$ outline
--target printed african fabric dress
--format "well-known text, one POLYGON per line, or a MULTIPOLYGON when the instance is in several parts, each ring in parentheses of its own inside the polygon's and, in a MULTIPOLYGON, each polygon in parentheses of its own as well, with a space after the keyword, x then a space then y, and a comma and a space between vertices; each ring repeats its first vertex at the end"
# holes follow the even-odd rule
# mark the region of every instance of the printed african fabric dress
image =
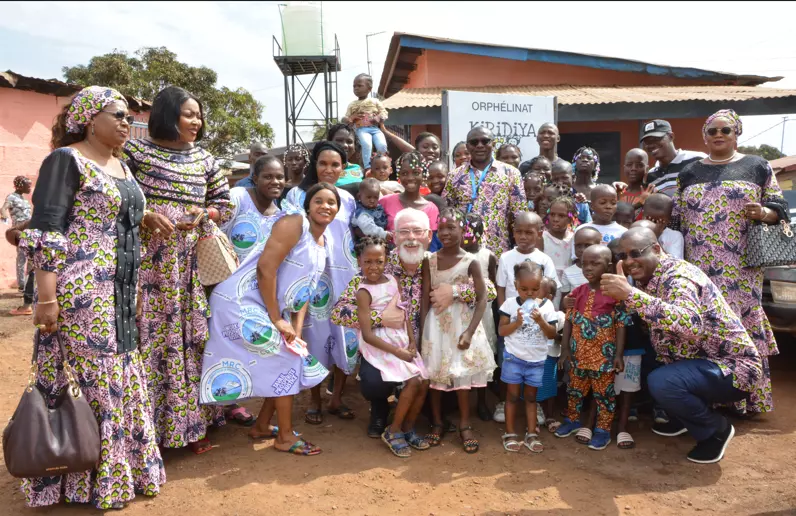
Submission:
MULTIPOLYGON (((327 242, 328 256, 326 268, 320 279, 317 290, 312 298, 302 333, 311 353, 328 369, 337 366, 347 375, 352 373, 357 364, 359 347, 358 333, 355 329, 347 328, 333 324, 330 319, 333 307, 350 282, 359 272, 358 263, 354 254, 354 243, 350 228, 350 222, 356 210, 356 203, 352 195, 341 188, 337 188, 341 201, 341 205, 335 218, 327 228, 328 238, 327 242)), ((295 186, 287 195, 283 208, 288 213, 304 213, 303 206, 306 192, 295 186)))
POLYGON ((788 207, 769 164, 765 159, 755 156, 745 156, 736 162, 720 165, 706 165, 698 161, 691 163, 679 174, 677 191, 674 197, 673 221, 678 221, 685 240, 685 259, 700 268, 719 289, 734 311, 741 319, 763 360, 764 374, 756 390, 750 394, 748 403, 740 402, 736 407, 754 412, 766 412, 773 409, 770 377, 767 356, 778 354, 776 341, 770 324, 762 307, 762 289, 764 272, 763 268, 749 268, 746 264, 747 236, 750 222, 744 216, 745 203, 756 202, 777 212, 780 219, 788 220, 788 207))
MULTIPOLYGON (((81 155, 75 148, 56 149, 45 159, 40 170, 33 199, 36 207, 29 228, 22 235, 20 246, 26 249, 36 268, 56 274, 56 293, 60 310, 58 326, 71 366, 76 373, 83 393, 94 411, 100 428, 101 455, 95 470, 52 477, 23 479, 22 488, 28 505, 34 507, 56 504, 63 498, 71 503, 91 503, 100 510, 131 501, 137 493, 154 497, 167 478, 156 440, 142 360, 137 349, 138 335, 135 323, 136 287, 140 255, 139 227, 145 206, 144 196, 127 167, 125 180, 110 177, 97 164, 81 155)), ((39 388, 53 397, 67 385, 62 370, 61 352, 54 334, 42 335, 34 345, 38 345, 39 388)))
MULTIPOLYGON (((142 312, 139 322, 141 346, 158 443, 166 448, 181 448, 205 438, 208 425, 221 425, 225 423, 223 408, 199 405, 199 385, 204 345, 208 338, 207 318, 210 314, 205 292, 198 275, 196 244, 199 238, 219 230, 212 221, 205 220, 197 228, 188 231, 176 230, 166 239, 142 227, 141 238, 146 250, 142 257, 140 280, 142 312)), ((232 212, 227 181, 211 154, 198 147, 182 151, 161 147, 147 140, 129 140, 124 147, 125 158, 146 196, 149 210, 162 215, 176 225, 190 207, 213 207, 219 210, 221 225, 231 218, 232 212)))
MULTIPOLYGON (((201 382, 201 403, 221 405, 235 403, 250 397, 278 397, 298 394, 300 390, 316 386, 328 375, 328 370, 311 355, 303 357, 290 349, 272 322, 258 287, 257 266, 262 251, 252 252, 229 278, 216 286, 210 297, 210 338, 205 348, 201 382)), ((328 246, 318 246, 309 230, 309 221, 303 219, 301 238, 277 270, 276 289, 281 316, 290 322, 290 314, 299 312, 316 292, 325 267, 328 246)), ((328 233, 328 228, 324 235, 325 243, 328 233)))
POLYGON ((233 207, 233 215, 228 222, 219 227, 226 234, 238 258, 239 263, 243 263, 248 254, 257 249, 261 252, 270 234, 274 223, 284 214, 279 210, 273 215, 267 216, 260 213, 246 188, 235 187, 230 189, 230 196, 233 207))

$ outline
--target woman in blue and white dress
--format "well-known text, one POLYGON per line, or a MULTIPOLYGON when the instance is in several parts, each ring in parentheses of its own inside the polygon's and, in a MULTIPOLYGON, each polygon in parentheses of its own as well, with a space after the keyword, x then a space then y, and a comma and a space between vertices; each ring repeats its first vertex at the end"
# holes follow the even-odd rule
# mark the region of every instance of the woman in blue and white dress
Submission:
POLYGON ((340 198, 335 187, 327 183, 319 183, 307 191, 303 205, 306 216, 296 214, 283 216, 273 227, 272 234, 261 253, 250 253, 235 273, 215 288, 210 298, 210 338, 206 345, 202 370, 200 399, 203 404, 228 404, 254 397, 266 397, 255 425, 249 433, 253 438, 274 437, 276 450, 302 455, 315 455, 322 450, 300 438, 293 432, 291 415, 294 396, 302 390, 319 385, 329 372, 309 352, 301 339, 303 321, 327 263, 327 255, 331 246, 329 226, 338 212, 340 198), (279 427, 268 424, 275 410, 279 427))
MULTIPOLYGON (((328 412, 344 419, 353 419, 354 413, 342 403, 341 396, 347 375, 351 374, 356 366, 358 353, 358 337, 355 330, 334 325, 330 320, 332 308, 351 280, 360 271, 354 253, 350 222, 356 208, 356 203, 352 195, 339 187, 337 191, 341 199, 340 208, 335 219, 329 226, 328 257, 326 269, 321 277, 317 290, 310 303, 308 316, 302 333, 311 353, 329 370, 334 369, 334 392, 328 406, 328 412)), ((301 184, 289 191, 282 205, 284 211, 288 213, 303 211, 305 192, 320 181, 335 184, 343 170, 348 157, 345 152, 336 142, 324 141, 315 145, 307 171, 301 184)), ((312 390, 312 403, 304 418, 307 423, 316 425, 323 423, 321 394, 319 385, 312 390)))

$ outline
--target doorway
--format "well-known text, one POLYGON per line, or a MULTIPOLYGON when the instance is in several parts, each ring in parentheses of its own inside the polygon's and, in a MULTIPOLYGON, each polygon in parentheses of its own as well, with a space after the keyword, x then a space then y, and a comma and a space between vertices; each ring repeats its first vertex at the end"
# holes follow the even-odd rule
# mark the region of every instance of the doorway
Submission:
POLYGON ((620 180, 620 174, 623 160, 621 155, 620 132, 596 132, 592 133, 569 133, 561 134, 561 140, 558 145, 557 150, 558 155, 567 161, 571 161, 575 153, 580 147, 587 146, 596 150, 599 156, 601 172, 597 182, 608 184, 620 180))

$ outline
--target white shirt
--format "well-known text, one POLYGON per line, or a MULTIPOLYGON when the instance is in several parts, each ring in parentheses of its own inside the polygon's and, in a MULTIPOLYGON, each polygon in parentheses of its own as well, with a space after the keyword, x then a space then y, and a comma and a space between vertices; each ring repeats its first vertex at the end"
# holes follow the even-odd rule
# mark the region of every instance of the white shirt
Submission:
POLYGON ((529 261, 537 264, 543 268, 544 276, 553 279, 556 283, 557 287, 561 288, 561 284, 558 279, 555 266, 551 258, 541 251, 537 249, 528 254, 522 254, 516 248, 508 252, 503 253, 499 260, 496 280, 497 286, 505 288, 505 300, 516 297, 518 293, 514 284, 514 266, 525 261, 529 261))
MULTIPOLYGON (((580 230, 586 227, 590 227, 599 231, 602 236, 601 244, 606 245, 615 239, 621 237, 628 229, 616 222, 612 222, 608 225, 600 225, 592 222, 581 225, 576 228, 575 233, 580 230)), ((573 240, 572 252, 571 256, 574 261, 575 258, 574 242, 573 240)))
MULTIPOLYGON (((548 356, 553 357, 560 357, 561 351, 561 344, 556 341, 556 339, 548 339, 548 356)), ((560 311, 556 311, 555 315, 557 318, 555 325, 554 324, 557 333, 561 332, 565 324, 566 318, 564 312, 560 311)))
MULTIPOLYGON (((518 358, 527 362, 537 362, 544 361, 548 355, 549 345, 549 340, 544 334, 540 326, 532 318, 523 316, 523 324, 513 333, 504 338, 505 350, 518 358)), ((513 323, 517 318, 517 312, 522 304, 516 295, 506 299, 500 309, 501 316, 507 316, 513 323)), ((544 299, 538 309, 543 319, 555 327, 558 322, 558 315, 550 300, 544 299)))
POLYGON ((231 200, 233 207, 233 216, 226 223, 221 225, 220 229, 225 233, 238 257, 240 264, 253 251, 261 252, 271 232, 273 225, 284 214, 279 210, 273 215, 265 216, 260 213, 246 188, 236 186, 229 190, 231 200))
POLYGON ((679 232, 666 227, 663 231, 659 239, 658 239, 661 246, 666 253, 680 259, 684 259, 684 236, 679 232))
POLYGON ((583 275, 581 267, 576 263, 565 269, 562 276, 562 281, 561 292, 567 293, 582 285, 587 283, 587 281, 583 275))

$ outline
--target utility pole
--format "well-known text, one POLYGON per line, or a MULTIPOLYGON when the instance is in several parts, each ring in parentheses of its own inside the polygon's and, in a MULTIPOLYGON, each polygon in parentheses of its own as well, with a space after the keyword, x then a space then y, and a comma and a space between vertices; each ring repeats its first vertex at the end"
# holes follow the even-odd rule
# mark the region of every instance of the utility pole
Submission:
MULTIPOLYGON (((371 61, 369 51, 369 38, 373 36, 385 33, 387 31, 380 31, 382 32, 370 33, 366 34, 366 49, 367 57, 368 75, 372 76, 371 61)), ((375 95, 372 91, 370 96, 375 97, 375 95)))
POLYGON ((782 131, 781 146, 780 151, 783 155, 784 153, 784 146, 785 130, 786 122, 788 121, 788 117, 786 115, 784 118, 783 116, 783 121, 782 126, 783 126, 782 131))

